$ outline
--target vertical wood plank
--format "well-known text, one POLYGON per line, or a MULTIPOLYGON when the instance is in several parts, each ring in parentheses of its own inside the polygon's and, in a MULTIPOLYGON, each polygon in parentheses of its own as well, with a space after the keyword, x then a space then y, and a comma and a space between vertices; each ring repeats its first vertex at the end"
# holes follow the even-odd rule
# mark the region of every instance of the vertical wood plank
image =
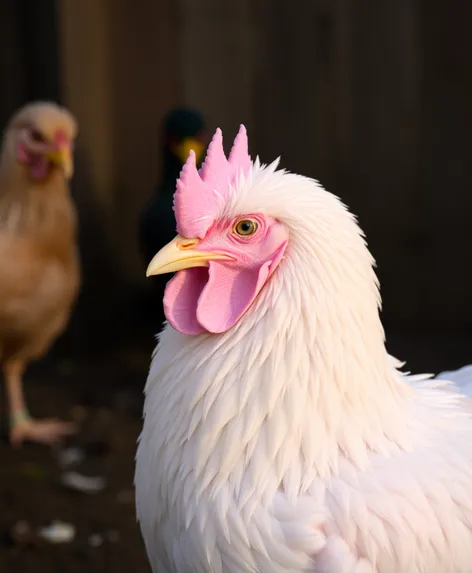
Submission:
POLYGON ((252 16, 252 0, 242 0, 235 4, 230 5, 219 0, 180 0, 180 19, 182 27, 180 61, 180 80, 182 87, 182 103, 198 107, 207 118, 211 128, 221 127, 226 136, 225 141, 226 147, 231 143, 240 123, 245 123, 252 135, 256 120, 253 109, 254 91, 254 71, 257 65, 258 52, 254 49, 258 27, 252 16))
POLYGON ((469 261, 472 248, 472 228, 470 222, 472 210, 472 106, 472 83, 470 79, 470 71, 472 63, 472 38, 469 24, 472 17, 472 5, 458 0, 453 0, 445 4, 422 2, 421 7, 424 26, 424 58, 422 63, 424 71, 423 100, 422 166, 424 179, 424 192, 428 199, 427 213, 430 232, 430 243, 426 254, 429 265, 428 277, 431 287, 425 291, 425 302, 430 310, 429 322, 439 327, 460 328, 469 328, 472 321, 472 273, 469 261))
POLYGON ((145 2, 145 9, 130 10, 129 2, 121 0, 113 4, 108 16, 111 24, 111 43, 113 47, 111 64, 113 88, 113 119, 116 136, 113 143, 115 157, 114 170, 116 177, 114 189, 114 223, 121 264, 126 266, 127 276, 137 284, 145 281, 141 258, 137 248, 137 225, 139 213, 152 194, 158 179, 159 159, 159 130, 162 116, 178 101, 178 44, 180 36, 176 5, 172 0, 163 0, 159 2, 145 2))
POLYGON ((424 231, 422 227, 421 207, 416 190, 418 182, 418 122, 420 101, 419 50, 419 25, 417 4, 408 0, 400 0, 394 3, 383 0, 373 3, 366 0, 357 0, 351 4, 349 19, 351 23, 352 132, 349 178, 351 182, 340 194, 359 216, 361 225, 366 231, 370 246, 379 263, 378 273, 381 280, 384 303, 384 316, 388 322, 390 317, 398 325, 409 326, 418 318, 419 294, 412 286, 424 274, 424 231))

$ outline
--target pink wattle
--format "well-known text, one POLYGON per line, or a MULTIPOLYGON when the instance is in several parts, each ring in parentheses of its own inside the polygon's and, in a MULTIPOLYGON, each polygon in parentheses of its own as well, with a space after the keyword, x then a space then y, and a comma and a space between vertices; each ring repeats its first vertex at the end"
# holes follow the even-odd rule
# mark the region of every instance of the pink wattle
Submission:
POLYGON ((48 159, 42 155, 31 155, 29 161, 30 171, 33 178, 38 180, 42 180, 46 178, 50 171, 50 165, 48 159))
POLYGON ((17 146, 17 156, 19 161, 24 164, 28 165, 32 178, 38 180, 42 180, 46 178, 50 170, 50 165, 48 159, 43 155, 30 153, 23 142, 20 142, 17 146))
POLYGON ((178 331, 190 335, 195 335, 204 332, 204 329, 198 324, 196 312, 199 298, 208 280, 208 269, 203 267, 198 267, 180 271, 167 283, 163 301, 165 315, 169 323, 178 331))
POLYGON ((17 146, 17 154, 18 160, 22 163, 27 163, 29 158, 29 155, 25 145, 23 142, 19 142, 17 146))
POLYGON ((164 300, 164 309, 167 320, 171 326, 183 334, 194 335, 206 332, 215 334, 225 332, 235 325, 251 305, 264 285, 279 263, 287 245, 285 241, 279 248, 271 259, 258 266, 251 266, 247 268, 234 267, 231 264, 211 261, 208 269, 200 267, 187 269, 179 272, 167 285, 164 300))

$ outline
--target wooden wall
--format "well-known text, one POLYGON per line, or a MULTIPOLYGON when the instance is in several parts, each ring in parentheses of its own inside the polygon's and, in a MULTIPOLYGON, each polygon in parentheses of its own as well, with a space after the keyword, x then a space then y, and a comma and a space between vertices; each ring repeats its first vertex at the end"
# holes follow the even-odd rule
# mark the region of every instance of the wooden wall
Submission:
POLYGON ((143 269, 136 250, 136 221, 139 211, 155 184, 157 175, 158 142, 157 129, 161 117, 174 102, 176 97, 176 57, 177 39, 174 32, 174 15, 172 0, 165 2, 129 2, 110 0, 65 0, 58 3, 60 24, 61 70, 64 101, 78 116, 80 128, 77 175, 73 186, 83 214, 84 252, 103 283, 103 259, 106 253, 107 272, 130 282, 142 282, 143 269), (138 10, 140 4, 146 9, 138 10))
MULTIPOLYGON (((174 104, 187 103, 201 108, 212 127, 221 126, 229 142, 242 121, 249 129, 252 153, 269 162, 281 154, 283 167, 315 177, 344 200, 358 216, 378 263, 383 292, 385 321, 393 328, 467 328, 472 320, 472 272, 468 261, 471 250, 472 174, 470 156, 472 149, 471 70, 472 40, 467 28, 472 16, 472 4, 457 0, 444 3, 414 0, 241 0, 237 4, 215 0, 96 0, 61 0, 58 4, 59 83, 62 98, 78 116, 81 128, 74 193, 81 208, 83 245, 88 281, 107 290, 111 280, 140 287, 143 283, 143 269, 136 250, 136 218, 158 177, 158 125, 163 114, 174 104)), ((18 74, 15 86, 7 88, 9 101, 19 100, 26 74, 21 52, 3 51, 2 74, 18 74)), ((2 46, 11 46, 22 25, 15 16, 16 28, 11 25, 1 38, 2 46)), ((0 7, 0 17, 8 12, 7 2, 0 7)))
POLYGON ((231 138, 241 120, 247 122, 254 151, 268 161, 281 154, 284 167, 318 178, 326 187, 340 196, 358 216, 377 261, 384 302, 384 321, 393 328, 467 328, 472 322, 472 273, 468 261, 471 250, 472 172, 470 157, 472 150, 471 88, 472 40, 467 23, 472 21, 472 5, 457 0, 447 3, 404 0, 292 0, 248 0, 239 4, 238 13, 226 12, 218 0, 183 0, 183 60, 185 99, 203 108, 213 125, 221 124, 231 138), (200 37, 200 51, 193 49, 200 37))

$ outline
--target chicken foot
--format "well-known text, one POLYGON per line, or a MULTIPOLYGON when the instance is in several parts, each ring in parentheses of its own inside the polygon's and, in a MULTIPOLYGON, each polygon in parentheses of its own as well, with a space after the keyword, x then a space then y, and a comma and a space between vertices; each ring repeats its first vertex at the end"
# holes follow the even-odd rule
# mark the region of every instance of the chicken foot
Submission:
POLYGON ((13 446, 19 446, 25 441, 31 441, 49 445, 53 445, 65 437, 75 432, 75 426, 71 423, 64 422, 57 419, 36 420, 31 418, 26 407, 24 397, 22 385, 22 377, 24 368, 22 362, 10 362, 4 365, 4 372, 9 405, 10 417, 10 441, 13 446))

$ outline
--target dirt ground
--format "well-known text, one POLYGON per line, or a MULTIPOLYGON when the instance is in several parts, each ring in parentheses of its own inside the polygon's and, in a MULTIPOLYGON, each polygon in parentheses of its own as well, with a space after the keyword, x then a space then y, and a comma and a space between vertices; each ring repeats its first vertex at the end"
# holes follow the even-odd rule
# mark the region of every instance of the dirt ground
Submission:
MULTIPOLYGON (((68 446, 78 446, 86 458, 71 467, 61 467, 59 451, 28 444, 20 450, 12 450, 6 441, 5 426, 0 447, 0 573, 72 573, 88 571, 92 573, 146 573, 150 571, 135 516, 133 477, 136 442, 141 426, 142 397, 153 341, 146 339, 146 343, 124 344, 105 354, 100 351, 88 356, 65 358, 67 352, 55 352, 48 360, 30 368, 26 377, 27 398, 32 412, 39 416, 56 415, 77 420, 81 427, 78 435, 68 446), (106 488, 96 493, 87 493, 66 489, 61 483, 64 473, 73 470, 87 476, 100 476, 106 479, 106 488), (71 542, 55 545, 38 536, 39 529, 49 525, 56 520, 74 525, 75 537, 71 542)), ((389 351, 399 358, 407 359, 407 370, 434 372, 472 362, 472 337, 444 335, 428 336, 411 334, 389 336, 389 351)))
POLYGON ((133 478, 136 441, 141 425, 142 392, 149 361, 150 346, 137 352, 124 351, 112 356, 81 360, 52 359, 29 370, 26 379, 26 390, 30 409, 38 416, 58 415, 77 420, 80 428, 78 435, 65 446, 78 448, 86 457, 71 467, 62 467, 59 450, 29 444, 15 451, 7 443, 5 426, 0 447, 0 573, 70 573, 81 572, 146 573, 150 571, 135 516, 133 478), (100 476, 106 479, 105 488, 95 494, 68 489, 60 483, 65 471, 75 471, 86 476, 100 476), (69 543, 53 544, 39 537, 39 529, 58 521, 74 525, 76 537, 69 543))

